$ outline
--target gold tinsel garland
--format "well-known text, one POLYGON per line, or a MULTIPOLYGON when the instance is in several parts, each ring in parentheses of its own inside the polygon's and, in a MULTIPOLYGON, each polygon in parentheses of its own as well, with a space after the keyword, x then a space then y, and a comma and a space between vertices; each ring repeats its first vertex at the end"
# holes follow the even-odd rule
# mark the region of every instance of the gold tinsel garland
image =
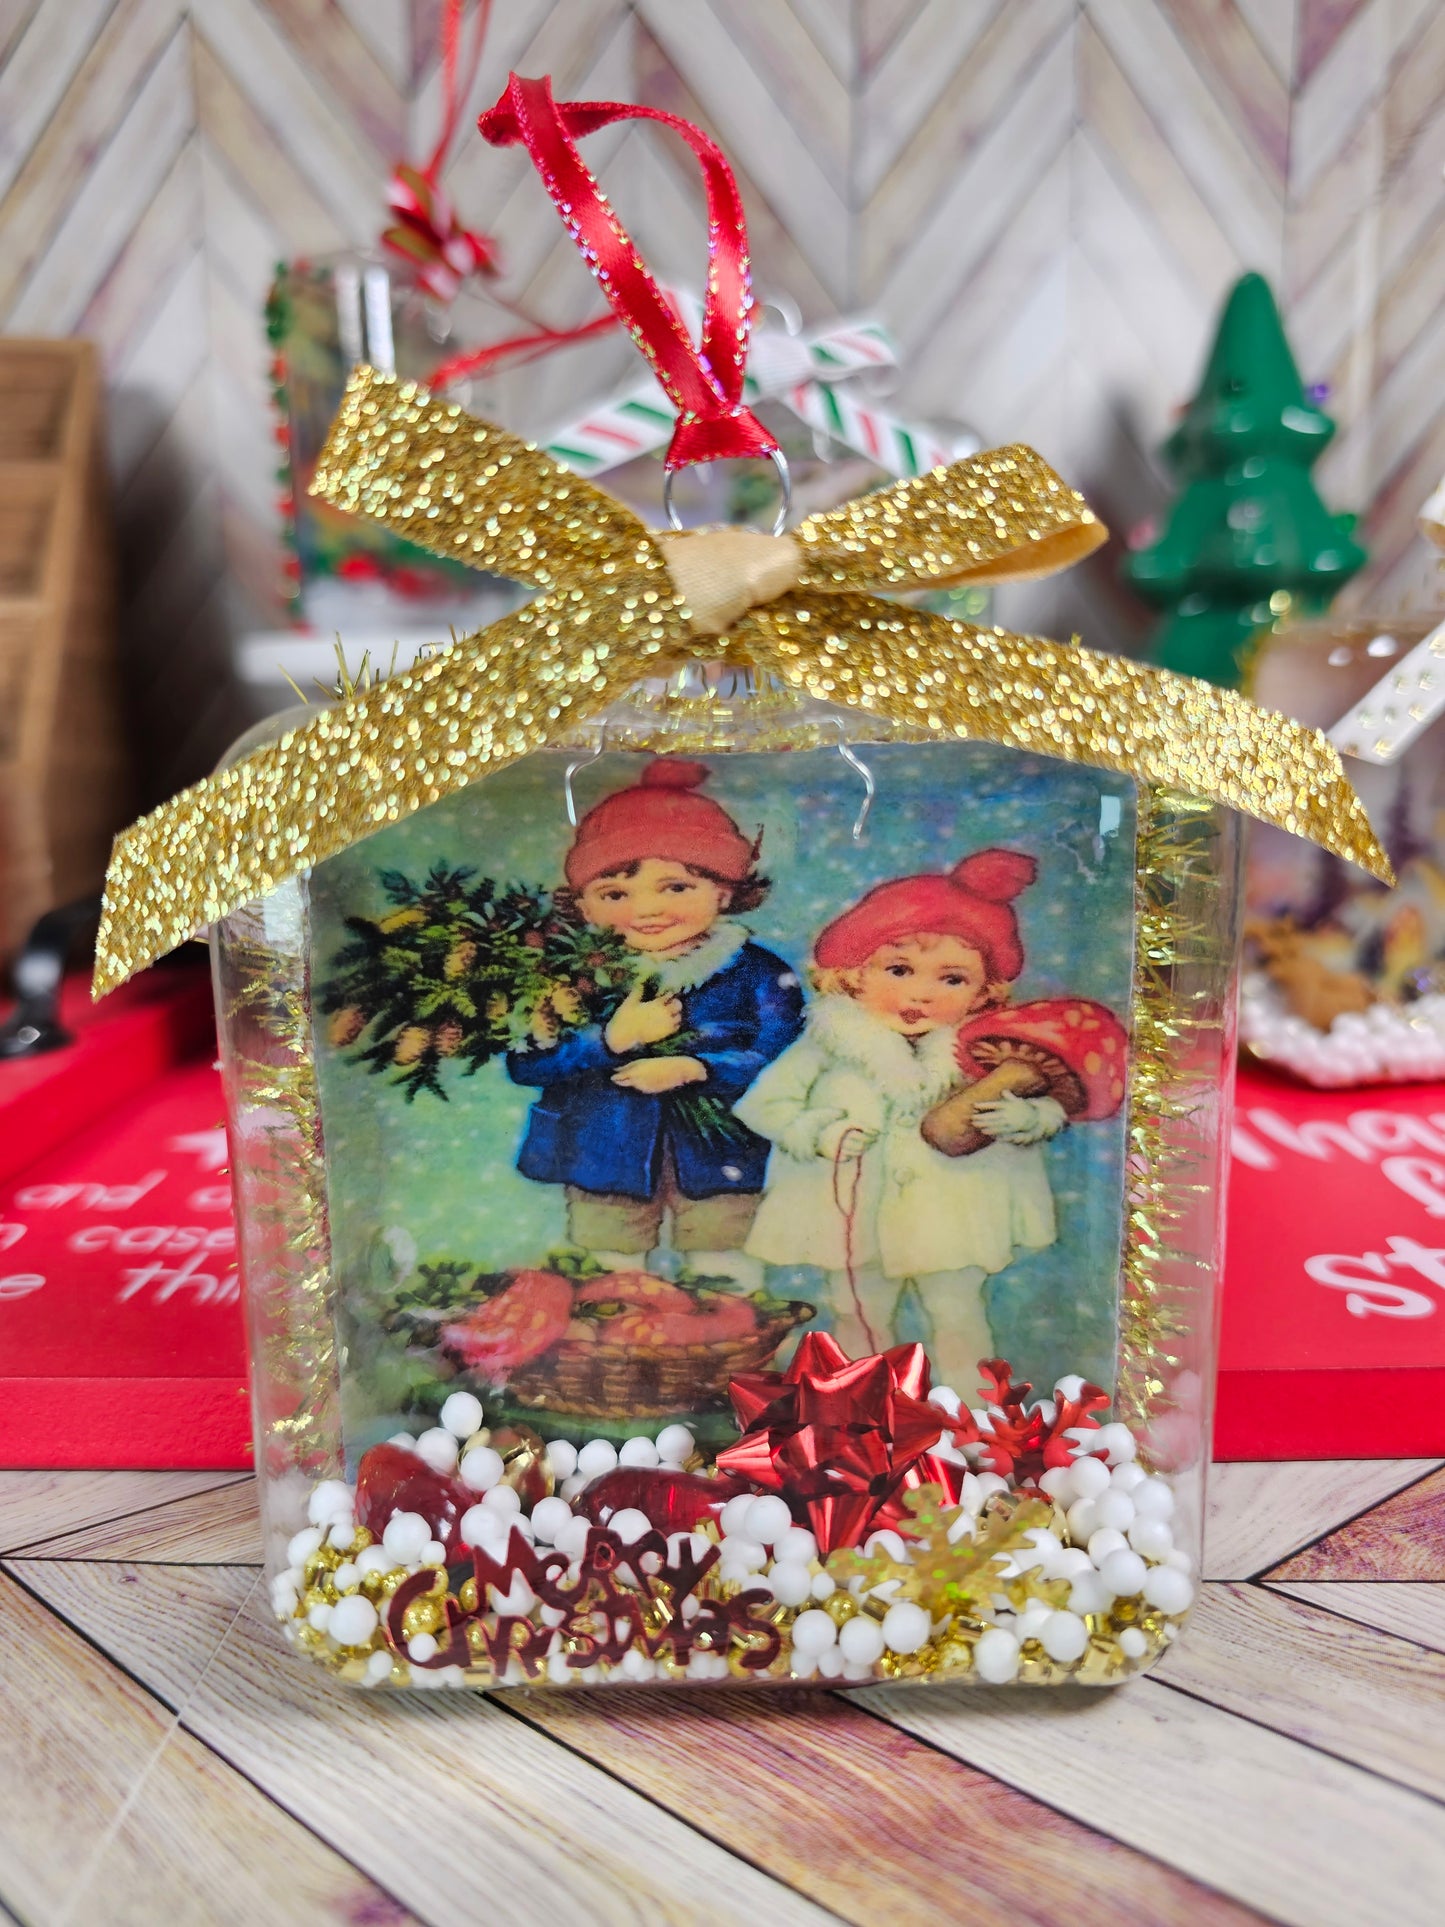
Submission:
POLYGON ((269 1480, 296 1466, 315 1478, 342 1468, 336 1288, 333 1273, 324 1143, 311 1031, 309 989, 304 959, 268 939, 257 917, 230 918, 217 932, 219 978, 227 1012, 225 1069, 234 1093, 232 1140, 241 1229, 241 1260, 253 1344, 254 1408, 257 1417, 258 1468, 269 1480))

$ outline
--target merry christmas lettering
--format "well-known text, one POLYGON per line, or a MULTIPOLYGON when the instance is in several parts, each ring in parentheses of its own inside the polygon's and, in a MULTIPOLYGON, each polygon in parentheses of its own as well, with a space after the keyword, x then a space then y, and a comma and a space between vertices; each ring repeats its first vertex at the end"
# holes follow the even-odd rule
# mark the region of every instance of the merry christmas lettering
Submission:
POLYGON ((538 1552, 515 1527, 500 1559, 474 1547, 472 1575, 453 1594, 445 1571, 425 1569, 406 1578, 393 1594, 383 1622, 391 1649, 427 1671, 488 1661, 499 1678, 515 1658, 527 1678, 539 1678, 551 1653, 560 1652, 571 1669, 580 1671, 596 1664, 616 1665, 629 1649, 684 1665, 694 1650, 733 1656, 744 1671, 764 1671, 778 1657, 782 1639, 768 1614, 776 1608, 769 1592, 747 1589, 729 1598, 699 1597, 697 1588, 721 1557, 715 1543, 699 1554, 692 1538, 675 1534, 671 1542, 655 1529, 628 1543, 604 1526, 593 1526, 576 1567, 563 1552, 538 1552), (433 1634, 438 1646, 431 1658, 419 1659, 409 1645, 421 1631, 433 1634), (540 1624, 530 1616, 540 1604, 540 1624))

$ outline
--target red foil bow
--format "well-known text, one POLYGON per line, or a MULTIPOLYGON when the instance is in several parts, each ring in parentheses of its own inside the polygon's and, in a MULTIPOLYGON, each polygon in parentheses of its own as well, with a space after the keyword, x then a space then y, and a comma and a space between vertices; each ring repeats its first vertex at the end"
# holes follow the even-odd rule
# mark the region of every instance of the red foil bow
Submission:
POLYGON ((902 1492, 910 1486, 932 1481, 955 1484, 963 1468, 946 1467, 929 1455, 950 1423, 938 1409, 925 1403, 931 1377, 922 1345, 899 1346, 881 1354, 850 1361, 831 1335, 809 1332, 785 1372, 746 1373, 733 1380, 728 1390, 743 1438, 717 1455, 718 1468, 785 1498, 797 1519, 813 1530, 824 1557, 836 1548, 859 1543, 870 1531, 903 1519, 902 1492))
POLYGON ((439 300, 449 303, 472 273, 495 274, 498 264, 495 247, 489 237, 463 226, 449 197, 429 174, 407 163, 399 163, 386 190, 388 205, 399 220, 381 234, 384 246, 407 262, 420 285, 439 300))

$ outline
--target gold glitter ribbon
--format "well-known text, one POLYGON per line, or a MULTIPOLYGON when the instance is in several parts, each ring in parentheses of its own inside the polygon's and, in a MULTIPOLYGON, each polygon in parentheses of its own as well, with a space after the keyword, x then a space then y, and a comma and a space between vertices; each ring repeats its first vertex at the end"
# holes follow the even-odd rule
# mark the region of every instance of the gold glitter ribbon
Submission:
POLYGON ((1008 446, 896 484, 807 519, 785 540, 797 548, 784 591, 743 610, 720 635, 701 634, 660 538, 621 503, 525 442, 410 384, 362 367, 353 374, 311 490, 336 507, 373 518, 432 551, 537 587, 530 605, 308 722, 174 798, 116 838, 93 979, 97 997, 232 910, 377 831, 571 732, 644 680, 701 657, 745 663, 815 698, 865 711, 922 737, 977 739, 1115 770, 1217 801, 1297 833, 1389 880, 1389 865, 1332 747, 1322 736, 1229 691, 1086 649, 950 621, 874 594, 1043 575, 1076 562, 1106 539, 1098 519, 1031 448, 1008 446))

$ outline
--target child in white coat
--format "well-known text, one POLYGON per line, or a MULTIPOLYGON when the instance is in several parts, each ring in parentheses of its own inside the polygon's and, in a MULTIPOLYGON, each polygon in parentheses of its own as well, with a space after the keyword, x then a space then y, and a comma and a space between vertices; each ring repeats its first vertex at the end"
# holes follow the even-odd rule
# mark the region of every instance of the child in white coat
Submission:
POLYGON ((922 1119, 961 1080, 953 1049, 958 1026, 988 1005, 1005 1001, 1025 962, 1012 901, 1037 876, 1034 860, 1023 853, 991 848, 966 858, 949 873, 899 878, 876 887, 823 931, 814 948, 815 997, 802 1035, 761 1072, 734 1110, 742 1122, 772 1143, 763 1196, 745 1250, 769 1264, 818 1266, 827 1271, 834 1333, 851 1357, 876 1352, 897 1341, 893 1324, 901 1296, 912 1285, 931 1324, 934 1381, 971 1394, 977 1361, 994 1353, 983 1297, 985 1281, 1024 1251, 1045 1247, 1056 1239, 1055 1212, 1041 1145, 1065 1126, 1065 1112, 1054 1098, 1006 1096, 975 1111, 973 1121, 992 1142, 970 1156, 951 1158, 929 1146, 919 1131, 922 1119))

